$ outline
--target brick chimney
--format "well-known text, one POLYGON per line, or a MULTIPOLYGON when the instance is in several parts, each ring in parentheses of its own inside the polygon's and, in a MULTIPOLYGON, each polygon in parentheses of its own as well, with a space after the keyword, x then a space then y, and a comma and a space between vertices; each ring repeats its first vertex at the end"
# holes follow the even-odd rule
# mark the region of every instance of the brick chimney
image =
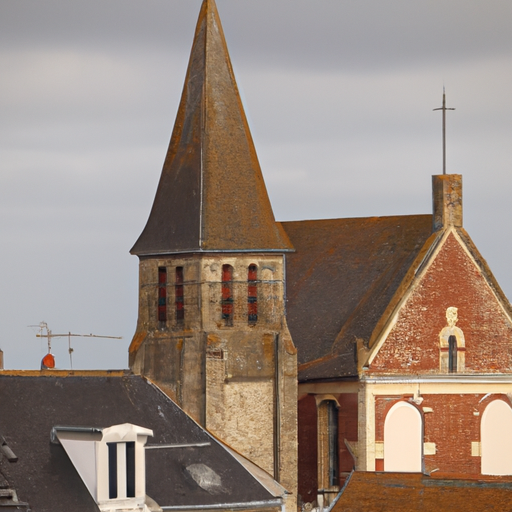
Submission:
POLYGON ((444 174, 442 175, 435 175, 432 177, 433 193, 433 230, 436 231, 452 226, 457 227, 462 227, 462 175, 458 174, 444 174))

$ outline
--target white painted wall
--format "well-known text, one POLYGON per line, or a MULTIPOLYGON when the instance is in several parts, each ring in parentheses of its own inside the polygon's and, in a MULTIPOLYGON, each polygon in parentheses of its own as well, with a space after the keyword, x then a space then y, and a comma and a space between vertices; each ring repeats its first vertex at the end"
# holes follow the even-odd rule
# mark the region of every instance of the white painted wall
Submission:
POLYGON ((97 493, 96 460, 96 441, 86 440, 67 439, 62 436, 58 438, 68 455, 80 476, 86 485, 92 496, 95 497, 97 493))

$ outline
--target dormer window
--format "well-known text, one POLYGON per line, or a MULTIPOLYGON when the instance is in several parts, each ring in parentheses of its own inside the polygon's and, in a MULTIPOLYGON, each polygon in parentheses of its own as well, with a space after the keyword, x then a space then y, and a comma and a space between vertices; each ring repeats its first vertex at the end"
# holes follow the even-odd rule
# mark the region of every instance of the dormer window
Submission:
POLYGON ((119 491, 118 484, 119 480, 127 485, 125 487, 126 492, 120 492, 130 498, 135 497, 135 442, 120 443, 112 442, 107 444, 108 452, 108 465, 109 487, 109 499, 114 499, 119 497, 119 491), (118 471, 118 460, 122 460, 123 456, 126 463, 122 465, 122 472, 126 471, 126 479, 119 478, 118 471))
POLYGON ((52 432, 52 442, 62 445, 90 493, 98 505, 100 511, 105 512, 115 509, 130 510, 144 510, 146 496, 145 473, 145 446, 147 437, 153 435, 152 430, 130 424, 122 424, 103 429, 75 427, 53 427, 52 432))

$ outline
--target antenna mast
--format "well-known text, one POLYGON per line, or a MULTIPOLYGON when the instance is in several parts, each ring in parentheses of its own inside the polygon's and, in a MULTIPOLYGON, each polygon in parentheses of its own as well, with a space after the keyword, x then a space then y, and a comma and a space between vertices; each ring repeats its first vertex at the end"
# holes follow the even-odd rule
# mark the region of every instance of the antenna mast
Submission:
POLYGON ((42 365, 48 368, 53 368, 55 364, 53 356, 51 353, 51 342, 52 338, 63 337, 68 337, 68 351, 70 359, 70 365, 71 369, 73 368, 72 363, 72 354, 74 350, 71 346, 71 337, 88 337, 99 338, 118 339, 122 339, 122 337, 112 336, 107 336, 91 334, 85 335, 80 334, 76 334, 69 332, 65 334, 53 334, 49 328, 46 322, 42 321, 38 326, 40 330, 36 337, 43 338, 47 338, 48 342, 48 351, 47 355, 43 358, 42 365), (53 361, 53 366, 49 366, 45 363, 52 363, 53 361), (43 334, 43 330, 46 330, 46 334, 43 334), (48 356, 52 356, 49 359, 48 356))

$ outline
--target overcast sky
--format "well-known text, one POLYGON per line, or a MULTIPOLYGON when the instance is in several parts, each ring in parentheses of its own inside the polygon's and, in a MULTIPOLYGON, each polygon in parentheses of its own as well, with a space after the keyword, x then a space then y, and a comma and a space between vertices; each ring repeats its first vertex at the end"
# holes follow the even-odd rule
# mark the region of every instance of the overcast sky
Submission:
MULTIPOLYGON (((426 0, 414 3, 409 0, 217 0, 236 75, 276 218, 282 220, 431 213, 431 175, 442 172, 441 113, 431 110, 441 106, 443 84, 446 88, 448 106, 457 109, 447 114, 447 169, 464 175, 464 224, 507 294, 512 297, 510 217, 512 213, 512 2, 508 0, 426 0)), ((177 110, 201 0, 0 0, 0 229, 2 252, 0 270, 0 342, 7 368, 38 369, 47 344, 35 337, 37 324, 44 319, 54 332, 123 336, 123 341, 73 338, 73 368, 124 368, 137 317, 138 260, 128 252, 143 229, 150 210, 177 110)), ((66 338, 53 341, 58 367, 69 368, 66 338)))

